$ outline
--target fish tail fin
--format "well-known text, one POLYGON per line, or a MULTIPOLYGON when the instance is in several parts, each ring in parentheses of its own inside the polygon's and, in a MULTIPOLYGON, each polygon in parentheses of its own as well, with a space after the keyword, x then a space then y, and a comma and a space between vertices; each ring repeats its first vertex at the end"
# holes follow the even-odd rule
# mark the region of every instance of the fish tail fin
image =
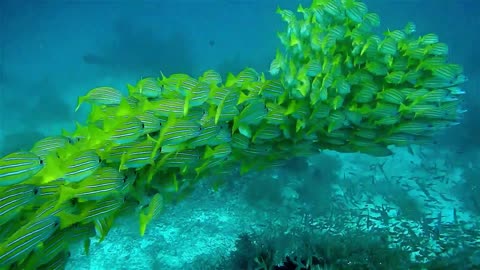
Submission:
POLYGON ((60 186, 59 197, 56 206, 56 208, 59 208, 61 204, 73 198, 74 196, 74 189, 70 187, 62 185, 60 186))
POLYGON ((409 110, 409 107, 407 106, 403 103, 401 103, 399 107, 399 112, 404 112, 409 110))
POLYGON ((204 156, 205 160, 206 159, 212 156, 213 156, 214 152, 212 148, 211 147, 207 145, 206 148, 204 156))
POLYGON ((239 99, 237 103, 237 105, 241 104, 249 99, 249 96, 245 94, 242 92, 241 91, 239 99))
POLYGON ((80 96, 79 98, 78 96, 77 105, 75 109, 75 112, 77 112, 80 107, 86 99, 86 96, 80 96))
POLYGON ((240 121, 238 116, 235 116, 233 121, 232 134, 238 129, 240 125, 240 121))
POLYGON ((119 167, 119 171, 128 169, 128 168, 125 164, 127 160, 127 152, 123 152, 123 154, 122 154, 120 163, 119 167))
POLYGON ((187 116, 188 114, 190 103, 191 97, 192 99, 192 94, 190 90, 188 93, 187 91, 186 97, 184 101, 184 105, 183 112, 184 116, 187 116))
POLYGON ((127 84, 128 92, 131 96, 132 95, 136 94, 137 90, 136 92, 136 87, 130 84, 127 84))
POLYGON ((140 235, 143 236, 144 236, 146 229, 147 226, 150 220, 150 219, 149 215, 147 215, 142 212, 141 212, 139 216, 140 222, 140 226, 139 231, 140 229, 140 235))
POLYGON ((223 111, 224 104, 224 100, 222 100, 222 101, 217 108, 215 116, 215 124, 218 124, 219 119, 221 115, 222 109, 223 111))

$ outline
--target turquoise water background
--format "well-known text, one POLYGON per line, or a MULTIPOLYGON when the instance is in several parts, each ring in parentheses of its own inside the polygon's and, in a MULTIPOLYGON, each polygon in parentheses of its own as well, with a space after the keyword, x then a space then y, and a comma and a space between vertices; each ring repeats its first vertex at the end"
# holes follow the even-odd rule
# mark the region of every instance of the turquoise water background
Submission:
MULTIPOLYGON (((75 121, 83 121, 87 111, 87 106, 74 113, 77 97, 98 86, 109 85, 126 92, 126 83, 133 83, 142 77, 176 73, 186 73, 197 76, 209 68, 223 73, 237 72, 248 66, 266 72, 280 44, 275 33, 285 28, 275 11, 277 7, 296 9, 299 3, 308 5, 309 1, 198 0, 136 1, 25 1, 3 0, 0 4, 0 156, 21 149, 28 150, 35 141, 43 137, 60 133, 63 128, 72 129, 75 121)), ((382 20, 381 30, 402 28, 409 21, 415 22, 419 34, 437 33, 441 41, 449 44, 451 61, 462 64, 469 80, 465 86, 466 96, 465 107, 468 111, 463 122, 438 138, 439 144, 434 148, 414 149, 413 153, 399 148, 393 158, 376 159, 362 155, 343 155, 331 153, 301 161, 299 165, 240 177, 235 175, 224 189, 214 193, 207 185, 201 185, 192 196, 179 204, 166 209, 164 214, 141 239, 138 233, 136 218, 121 220, 103 243, 92 245, 90 256, 85 256, 80 248, 73 250, 69 269, 210 269, 198 267, 204 260, 209 262, 234 250, 237 236, 245 232, 286 231, 285 224, 292 228, 301 223, 305 215, 321 216, 336 202, 328 198, 353 185, 356 193, 374 197, 396 192, 410 201, 423 201, 413 186, 408 192, 397 190, 395 183, 365 184, 371 177, 384 179, 377 165, 383 163, 390 180, 395 176, 418 177, 434 183, 437 175, 425 168, 433 164, 446 171, 452 182, 438 184, 434 191, 455 198, 455 202, 443 202, 433 207, 422 203, 422 214, 436 216, 438 212, 445 213, 447 223, 453 208, 458 209, 466 221, 478 222, 480 210, 476 205, 480 191, 480 108, 480 2, 472 0, 366 0, 370 11, 378 13, 382 20), (345 174, 355 179, 345 183, 345 174)))

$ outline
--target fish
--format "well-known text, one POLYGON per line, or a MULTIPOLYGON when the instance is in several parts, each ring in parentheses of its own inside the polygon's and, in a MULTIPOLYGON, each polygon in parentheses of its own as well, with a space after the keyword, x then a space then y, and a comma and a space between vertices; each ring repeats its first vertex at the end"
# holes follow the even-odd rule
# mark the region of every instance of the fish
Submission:
POLYGON ((71 242, 76 242, 79 240, 86 240, 95 235, 94 230, 92 232, 93 226, 75 226, 62 230, 57 231, 45 241, 42 244, 35 252, 31 253, 27 259, 21 263, 20 268, 25 269, 37 269, 37 266, 41 265, 43 267, 53 267, 47 269, 56 269, 53 265, 58 264, 57 257, 68 251, 71 242))
POLYGON ((144 236, 146 229, 146 228, 150 222, 154 219, 158 217, 158 216, 163 210, 164 205, 163 198, 161 194, 157 193, 151 199, 148 206, 140 212, 140 236, 144 236))
POLYGON ((232 136, 232 148, 245 149, 247 149, 248 148, 250 143, 250 139, 247 137, 239 133, 234 133, 232 136))
POLYGON ((107 121, 108 125, 104 124, 104 130, 109 140, 120 144, 132 142, 136 140, 144 134, 145 124, 140 120, 136 117, 121 117, 111 121, 107 121))
POLYGON ((102 242, 108 234, 108 233, 113 225, 115 216, 108 216, 103 218, 97 219, 94 221, 95 225, 95 230, 98 232, 99 236, 99 242, 102 242))
POLYGON ((69 221, 72 224, 78 223, 83 224, 87 224, 93 222, 98 219, 104 218, 115 214, 121 209, 125 202, 125 197, 121 196, 115 196, 111 198, 106 198, 102 200, 98 201, 88 201, 81 204, 78 207, 79 214, 71 217, 69 221))
POLYGON ((218 124, 219 120, 226 121, 225 117, 228 113, 230 115, 232 114, 228 112, 233 112, 234 115, 238 114, 238 110, 236 106, 240 96, 239 92, 232 89, 226 88, 224 88, 222 95, 224 94, 223 98, 221 97, 215 113, 215 124, 218 124))
POLYGON ((92 150, 87 150, 71 156, 64 164, 64 172, 63 179, 68 182, 78 182, 94 173, 102 164, 102 160, 96 152, 92 150))
POLYGON ((93 174, 80 182, 70 185, 64 185, 60 186, 60 194, 57 202, 57 206, 76 197, 80 202, 89 201, 100 200, 108 197, 119 196, 123 195, 124 186, 131 183, 127 183, 128 177, 112 167, 104 167, 99 169, 93 174))
POLYGON ((184 98, 166 98, 164 99, 155 100, 149 101, 144 101, 142 106, 144 111, 153 111, 156 116, 163 117, 169 117, 172 113, 177 117, 181 117, 185 116, 184 114, 185 102, 184 98))
POLYGON ((36 142, 30 150, 30 152, 38 156, 43 159, 45 159, 47 155, 55 151, 60 148, 65 147, 66 145, 71 143, 71 141, 68 137, 62 136, 50 136, 52 137, 47 137, 40 140, 36 142))
POLYGON ((60 188, 60 186, 64 184, 64 180, 60 178, 47 184, 41 184, 37 186, 39 190, 39 193, 36 200, 38 202, 47 202, 52 200, 58 197, 60 188))
POLYGON ((0 267, 5 267, 22 260, 39 244, 50 237, 59 227, 59 218, 54 216, 50 216, 40 219, 33 219, 25 225, 20 227, 14 234, 0 244, 0 267))
POLYGON ((71 153, 71 155, 65 158, 60 158, 56 156, 49 156, 47 159, 48 166, 37 176, 41 179, 38 181, 42 184, 46 184, 56 180, 61 179, 67 182, 78 182, 94 173, 102 164, 102 160, 95 150, 88 150, 78 151, 71 153))
POLYGON ((245 69, 241 71, 235 76, 232 74, 230 72, 224 85, 227 87, 244 85, 248 83, 259 81, 260 77, 257 71, 252 68, 245 68, 245 69))
POLYGON ((16 152, 12 153, 0 158, 0 187, 13 185, 21 183, 39 173, 45 166, 44 160, 34 153, 22 151, 23 152, 16 152))
POLYGON ((145 135, 156 132, 160 131, 160 130, 163 124, 168 120, 166 118, 162 118, 155 115, 156 114, 152 111, 146 111, 142 113, 137 115, 136 118, 138 118, 143 124, 143 135, 145 135))
POLYGON ((187 141, 199 135, 199 134, 202 129, 201 125, 195 121, 187 119, 175 119, 170 118, 166 124, 160 135, 162 145, 168 145, 179 144, 183 142, 187 141))
POLYGON ((212 158, 224 158, 231 154, 232 150, 232 148, 230 144, 226 143, 225 144, 221 144, 216 146, 213 148, 206 146, 205 153, 203 158, 205 159, 212 158))
POLYGON ((268 124, 279 125, 286 122, 287 117, 286 112, 286 108, 281 105, 278 104, 273 102, 267 102, 266 105, 267 114, 265 117, 265 119, 268 124))
POLYGON ((197 149, 187 149, 176 152, 169 153, 160 159, 155 168, 156 172, 163 168, 181 168, 184 172, 188 167, 195 166, 201 159, 201 155, 197 149))
POLYGON ((379 92, 379 88, 378 87, 375 83, 371 82, 364 82, 359 90, 355 93, 354 98, 355 101, 359 103, 369 103, 373 101, 375 96, 379 92))
POLYGON ((439 43, 432 44, 425 48, 424 53, 435 56, 444 56, 448 55, 449 51, 449 48, 447 44, 439 42, 439 43))
POLYGON ((272 76, 274 76, 278 75, 281 70, 285 68, 285 61, 283 56, 279 50, 277 50, 275 58, 271 63, 270 65, 269 72, 272 76))
POLYGON ((219 131, 214 138, 211 139, 207 144, 207 145, 212 146, 221 145, 219 144, 226 143, 230 143, 232 138, 232 136, 227 124, 224 124, 219 127, 219 131))
POLYGON ((381 91, 377 93, 377 99, 380 99, 385 101, 386 102, 399 105, 404 103, 406 96, 399 90, 395 88, 387 88, 389 89, 384 89, 381 91))
POLYGON ((434 44, 439 42, 439 39, 437 35, 433 33, 429 33, 429 34, 424 35, 420 37, 419 38, 418 40, 420 44, 427 45, 429 45, 434 44))
POLYGON ((286 91, 286 90, 280 80, 264 80, 262 84, 261 90, 260 90, 258 94, 268 99, 272 99, 274 100, 278 98, 283 95, 286 91))
POLYGON ((161 96, 162 92, 162 88, 157 78, 151 77, 147 77, 142 79, 137 82, 136 86, 128 85, 128 90, 130 95, 133 96, 139 95, 148 98, 157 98, 161 96))
POLYGON ((28 206, 33 206, 33 203, 40 193, 39 187, 32 185, 17 185, 9 187, 1 188, 0 191, 1 196, 0 199, 0 226, 10 221, 16 217, 21 213, 22 209, 28 206))
POLYGON ((123 97, 122 93, 116 89, 111 87, 98 87, 91 90, 84 96, 79 97, 75 111, 77 111, 84 102, 86 102, 97 105, 119 105, 123 97))
POLYGON ((191 120, 187 119, 178 119, 172 114, 168 119, 166 125, 162 129, 157 139, 153 139, 155 142, 155 146, 151 154, 151 159, 153 159, 161 147, 168 145, 176 145, 181 144, 189 140, 194 138, 199 135, 202 129, 201 125, 196 121, 191 120))
POLYGON ((209 86, 217 86, 221 84, 222 84, 222 78, 220 74, 216 71, 212 70, 206 70, 199 79, 200 82, 204 82, 205 83, 209 86))
POLYGON ((279 138, 282 134, 281 130, 278 126, 269 124, 264 124, 259 126, 259 127, 255 133, 252 138, 252 142, 255 143, 258 139, 263 140, 271 140, 279 138))
POLYGON ((120 161, 119 170, 125 170, 131 168, 137 169, 138 170, 142 168, 147 165, 154 165, 154 160, 158 157, 159 153, 156 153, 152 159, 151 155, 155 147, 155 141, 151 138, 146 140, 135 143, 124 152, 123 153, 120 161))
POLYGON ((206 102, 209 97, 210 93, 210 86, 206 83, 202 82, 198 82, 193 88, 188 91, 187 91, 184 104, 184 109, 183 116, 187 116, 190 108, 202 106, 206 102))
POLYGON ((268 111, 264 102, 259 100, 251 102, 241 111, 239 115, 235 117, 233 125, 232 132, 236 131, 240 126, 253 125, 257 125, 268 115, 268 111))
POLYGON ((385 81, 388 83, 395 85, 398 85, 404 82, 405 82, 405 72, 403 71, 392 71, 394 72, 389 72, 385 77, 385 81))

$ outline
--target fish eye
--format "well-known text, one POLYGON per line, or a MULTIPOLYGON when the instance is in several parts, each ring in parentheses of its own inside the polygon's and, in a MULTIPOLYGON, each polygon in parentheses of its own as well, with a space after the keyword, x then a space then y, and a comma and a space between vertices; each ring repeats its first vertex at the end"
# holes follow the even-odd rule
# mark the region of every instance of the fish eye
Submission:
POLYGON ((99 156, 98 160, 100 164, 102 161, 102 160, 99 156))
POLYGON ((70 202, 72 206, 76 206, 78 204, 78 200, 79 199, 75 198, 71 200, 70 201, 70 202))
POLYGON ((53 225, 54 229, 55 228, 59 226, 59 221, 55 221, 53 225))
POLYGON ((126 176, 124 176, 123 181, 124 184, 126 182, 128 177, 126 176))
POLYGON ((202 129, 202 127, 199 127, 199 131, 203 130, 202 129))
POLYGON ((39 192, 39 188, 37 187, 36 186, 33 190, 34 195, 37 195, 39 192))
POLYGON ((142 125, 142 129, 146 127, 145 126, 143 122, 141 125, 142 125))
POLYGON ((66 253, 67 258, 71 257, 71 253, 72 252, 68 251, 66 253))
POLYGON ((41 159, 39 159, 39 164, 42 165, 44 164, 44 161, 41 159))

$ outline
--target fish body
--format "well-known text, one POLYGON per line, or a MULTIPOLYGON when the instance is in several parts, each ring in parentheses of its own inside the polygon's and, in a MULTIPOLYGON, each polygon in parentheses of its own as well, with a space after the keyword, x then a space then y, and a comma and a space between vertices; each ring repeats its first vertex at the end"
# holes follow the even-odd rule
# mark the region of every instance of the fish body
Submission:
POLYGON ((123 96, 121 92, 114 88, 110 87, 98 87, 91 90, 84 96, 78 97, 78 102, 75 111, 77 111, 84 102, 86 102, 97 105, 119 105, 121 101, 123 96))
POLYGON ((11 185, 18 184, 34 176, 44 168, 44 161, 40 157, 33 153, 29 152, 14 152, 0 159, 0 186, 7 186, 11 185))

